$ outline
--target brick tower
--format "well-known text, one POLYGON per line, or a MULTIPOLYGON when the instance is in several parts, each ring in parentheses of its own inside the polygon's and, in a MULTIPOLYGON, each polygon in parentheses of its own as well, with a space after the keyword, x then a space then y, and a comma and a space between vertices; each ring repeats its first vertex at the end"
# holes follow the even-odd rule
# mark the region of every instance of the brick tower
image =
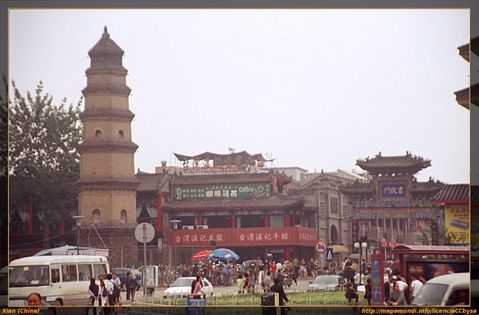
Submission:
POLYGON ((85 98, 85 108, 81 115, 81 119, 83 123, 83 142, 80 149, 81 158, 79 188, 79 215, 83 216, 81 230, 81 245, 104 248, 103 243, 110 249, 109 260, 113 267, 122 265, 138 265, 138 246, 134 234, 134 230, 136 226, 136 189, 138 184, 134 172, 134 154, 138 147, 131 139, 131 122, 134 115, 129 109, 129 95, 131 90, 126 84, 127 69, 122 66, 122 59, 124 52, 111 38, 105 27, 101 38, 88 53, 91 60, 90 66, 86 71, 87 85, 82 92, 85 98))

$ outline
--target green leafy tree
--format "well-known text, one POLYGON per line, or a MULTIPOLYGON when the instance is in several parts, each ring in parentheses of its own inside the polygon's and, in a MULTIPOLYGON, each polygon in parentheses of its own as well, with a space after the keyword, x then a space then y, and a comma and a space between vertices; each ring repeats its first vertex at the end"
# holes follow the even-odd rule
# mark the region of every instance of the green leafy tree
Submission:
POLYGON ((79 177, 79 162, 80 158, 78 148, 81 141, 82 125, 79 117, 82 98, 75 107, 71 104, 67 106, 65 98, 59 105, 54 105, 52 96, 44 92, 42 81, 38 85, 33 96, 29 91, 24 97, 12 81, 13 91, 13 102, 10 102, 9 113, 9 173, 11 178, 10 183, 10 208, 23 207, 30 201, 33 205, 35 212, 43 215, 44 246, 48 246, 50 220, 62 216, 67 219, 76 214, 77 206, 77 192, 75 184, 79 177))
MULTIPOLYGON (((1 194, 0 198, 1 202, 0 217, 0 266, 6 265, 8 256, 7 250, 8 234, 8 230, 7 226, 8 222, 8 209, 7 205, 8 195, 7 160, 7 145, 8 141, 7 137, 8 133, 7 128, 8 123, 7 118, 8 108, 7 87, 8 85, 5 77, 3 77, 3 83, 0 90, 0 152, 0 180, 1 194)), ((5 289, 0 287, 0 290, 5 289)))

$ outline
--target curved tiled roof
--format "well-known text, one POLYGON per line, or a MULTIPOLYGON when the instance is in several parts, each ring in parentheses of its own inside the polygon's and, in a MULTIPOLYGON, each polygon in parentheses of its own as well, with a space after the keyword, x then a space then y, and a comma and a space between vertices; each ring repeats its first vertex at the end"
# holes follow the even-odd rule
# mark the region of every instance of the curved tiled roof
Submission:
POLYGON ((236 198, 236 199, 231 198, 225 199, 213 199, 201 200, 197 199, 193 200, 170 201, 165 204, 165 209, 174 210, 197 210, 220 209, 277 209, 289 207, 300 206, 304 204, 304 197, 275 195, 267 198, 245 199, 236 198))
POLYGON ((163 185, 167 180, 171 178, 171 174, 158 174, 156 173, 152 174, 143 172, 140 172, 136 174, 136 178, 138 179, 140 183, 137 189, 137 191, 142 191, 144 192, 149 191, 158 192, 160 189, 160 185, 163 185))
POLYGON ((403 156, 382 156, 381 153, 372 158, 361 159, 357 160, 356 164, 363 169, 371 172, 372 173, 382 173, 406 171, 406 170, 410 173, 415 173, 427 167, 431 166, 431 161, 418 156, 414 156, 408 152, 403 156))
POLYGON ((412 192, 427 192, 425 193, 437 192, 443 188, 444 184, 440 182, 430 181, 426 182, 416 182, 413 187, 412 192))
POLYGON ((353 182, 353 183, 348 184, 340 186, 340 191, 345 194, 350 193, 357 193, 370 194, 374 193, 374 188, 372 184, 370 183, 353 182))
POLYGON ((465 202, 469 200, 469 184, 448 184, 443 187, 433 198, 434 202, 448 202, 454 201, 456 202, 461 201, 465 201, 465 202))

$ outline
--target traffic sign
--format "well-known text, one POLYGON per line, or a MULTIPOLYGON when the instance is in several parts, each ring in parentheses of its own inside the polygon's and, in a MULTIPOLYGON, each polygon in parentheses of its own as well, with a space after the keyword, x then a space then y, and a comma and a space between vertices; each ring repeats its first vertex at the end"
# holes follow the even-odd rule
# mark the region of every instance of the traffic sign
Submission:
POLYGON ((326 259, 328 261, 332 261, 333 259, 333 248, 327 248, 326 259))
POLYGON ((154 237, 155 233, 154 227, 151 224, 147 223, 141 223, 136 227, 135 232, 135 236, 138 242, 147 243, 151 241, 154 237))
POLYGON ((315 249, 318 253, 322 253, 321 254, 325 252, 327 248, 327 244, 326 241, 322 240, 320 240, 316 243, 315 248, 315 249))

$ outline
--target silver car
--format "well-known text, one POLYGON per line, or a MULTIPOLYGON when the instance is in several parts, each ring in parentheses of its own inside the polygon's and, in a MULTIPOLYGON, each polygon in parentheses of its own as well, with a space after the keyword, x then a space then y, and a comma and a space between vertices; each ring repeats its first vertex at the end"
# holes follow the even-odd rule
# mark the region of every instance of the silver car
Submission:
POLYGON ((307 288, 307 291, 313 292, 318 291, 335 291, 339 289, 339 284, 341 277, 337 275, 320 275, 315 278, 313 282, 310 282, 310 283, 307 288))
MULTIPOLYGON (((163 298, 174 298, 172 297, 181 298, 186 298, 191 292, 192 282, 197 278, 193 277, 180 277, 175 280, 163 293, 163 298)), ((213 296, 213 286, 209 280, 202 278, 203 293, 207 296, 213 296)))

